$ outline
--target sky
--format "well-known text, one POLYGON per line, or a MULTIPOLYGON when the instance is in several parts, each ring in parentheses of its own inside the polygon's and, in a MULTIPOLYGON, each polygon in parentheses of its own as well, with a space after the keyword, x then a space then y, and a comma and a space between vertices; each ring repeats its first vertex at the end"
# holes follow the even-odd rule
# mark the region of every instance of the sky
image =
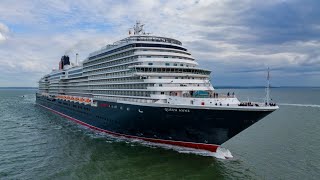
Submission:
POLYGON ((162 0, 158 1, 148 0, 119 0, 115 1, 103 0, 42 0, 0 0, 0 87, 36 87, 39 79, 54 68, 58 68, 58 64, 62 55, 68 54, 74 63, 76 52, 80 60, 85 59, 89 53, 128 36, 128 31, 134 24, 138 20, 145 24, 145 31, 158 36, 164 36, 180 40, 190 51, 201 67, 212 70, 212 81, 214 86, 262 86, 266 84, 266 71, 269 66, 271 70, 271 86, 320 86, 320 0, 270 0, 266 1, 248 0, 237 1, 233 0, 162 0))

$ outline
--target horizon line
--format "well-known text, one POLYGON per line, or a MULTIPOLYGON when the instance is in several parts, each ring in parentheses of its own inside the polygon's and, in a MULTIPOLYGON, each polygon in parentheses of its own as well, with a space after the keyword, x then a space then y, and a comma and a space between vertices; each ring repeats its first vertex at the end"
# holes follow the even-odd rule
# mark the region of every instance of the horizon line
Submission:
MULTIPOLYGON (((249 86, 241 85, 237 86, 233 85, 219 85, 221 86, 216 86, 213 88, 265 88, 265 86, 258 86, 260 85, 254 86, 249 86)), ((272 86, 269 88, 320 88, 320 86, 272 86)), ((24 88, 33 89, 38 89, 38 87, 26 86, 0 86, 0 89, 8 89, 13 88, 13 89, 15 88, 20 89, 24 88)))

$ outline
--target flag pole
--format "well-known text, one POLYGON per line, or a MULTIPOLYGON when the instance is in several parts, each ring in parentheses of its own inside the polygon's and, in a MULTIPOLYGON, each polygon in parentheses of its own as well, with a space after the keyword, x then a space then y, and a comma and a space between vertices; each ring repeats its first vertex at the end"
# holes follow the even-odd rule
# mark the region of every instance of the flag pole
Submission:
POLYGON ((267 106, 269 106, 270 100, 270 70, 268 66, 267 78, 267 82, 266 93, 266 100, 267 106))

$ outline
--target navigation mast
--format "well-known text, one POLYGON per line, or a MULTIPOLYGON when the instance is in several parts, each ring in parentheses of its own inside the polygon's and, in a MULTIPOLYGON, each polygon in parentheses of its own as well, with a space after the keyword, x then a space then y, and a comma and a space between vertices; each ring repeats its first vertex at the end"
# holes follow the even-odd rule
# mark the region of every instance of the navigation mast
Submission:
POLYGON ((266 93, 266 101, 268 107, 270 104, 270 70, 268 66, 267 76, 267 80, 266 93))
POLYGON ((136 23, 133 28, 134 32, 134 35, 145 34, 144 30, 143 29, 144 24, 140 24, 142 23, 140 21, 136 21, 136 23))

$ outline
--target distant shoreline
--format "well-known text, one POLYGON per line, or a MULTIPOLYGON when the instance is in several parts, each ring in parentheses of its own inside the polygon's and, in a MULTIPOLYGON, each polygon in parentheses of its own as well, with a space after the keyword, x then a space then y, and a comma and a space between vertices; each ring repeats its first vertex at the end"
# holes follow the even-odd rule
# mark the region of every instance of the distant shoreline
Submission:
POLYGON ((16 90, 20 89, 25 90, 27 89, 34 90, 39 89, 36 87, 0 87, 0 90, 14 89, 18 89, 16 90))
MULTIPOLYGON (((264 86, 216 86, 215 89, 260 89, 265 88, 264 86)), ((11 89, 18 90, 36 90, 39 88, 35 87, 0 87, 0 90, 7 90, 11 89)), ((275 88, 273 89, 278 88, 320 88, 320 87, 314 86, 315 87, 311 86, 280 86, 278 87, 269 87, 271 88, 275 88)))
MULTIPOLYGON (((216 86, 215 89, 263 89, 267 87, 264 86, 216 86)), ((271 89, 284 88, 320 88, 320 87, 314 86, 278 86, 276 87, 270 87, 271 89)))

